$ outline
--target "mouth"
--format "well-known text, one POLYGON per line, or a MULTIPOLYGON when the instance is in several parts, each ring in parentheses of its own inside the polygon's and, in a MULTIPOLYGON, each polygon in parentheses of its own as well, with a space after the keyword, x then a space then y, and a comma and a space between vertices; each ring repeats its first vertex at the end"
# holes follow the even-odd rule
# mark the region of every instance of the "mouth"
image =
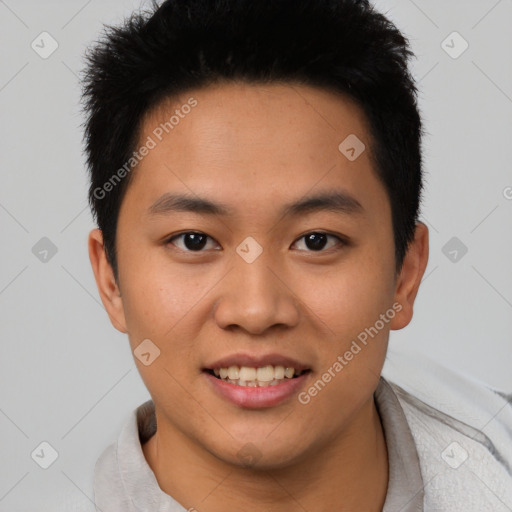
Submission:
POLYGON ((268 365, 257 367, 232 365, 228 367, 218 367, 211 369, 204 369, 207 373, 220 380, 237 386, 248 387, 262 387, 275 386, 299 377, 311 371, 308 369, 297 369, 291 366, 273 365, 268 365))
POLYGON ((236 354, 212 363, 202 369, 207 381, 215 393, 225 400, 238 407, 253 409, 269 408, 277 406, 287 402, 305 386, 313 369, 293 359, 275 354, 255 356, 247 354, 236 354))

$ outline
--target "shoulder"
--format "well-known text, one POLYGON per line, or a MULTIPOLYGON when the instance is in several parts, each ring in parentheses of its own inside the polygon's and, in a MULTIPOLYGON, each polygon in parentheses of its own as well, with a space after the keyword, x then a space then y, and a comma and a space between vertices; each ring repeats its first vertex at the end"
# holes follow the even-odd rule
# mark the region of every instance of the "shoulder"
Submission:
POLYGON ((392 387, 403 409, 417 448, 425 489, 426 507, 430 502, 431 509, 456 511, 491 510, 508 510, 512 505, 512 394, 502 390, 497 390, 486 384, 424 356, 390 351, 382 374, 392 387))
POLYGON ((96 462, 94 472, 94 502, 98 511, 121 510, 127 512, 131 512, 133 508, 132 504, 128 498, 122 476, 122 463, 119 456, 119 445, 127 432, 132 432, 136 427, 136 416, 134 411, 124 426, 118 439, 105 448, 96 462))

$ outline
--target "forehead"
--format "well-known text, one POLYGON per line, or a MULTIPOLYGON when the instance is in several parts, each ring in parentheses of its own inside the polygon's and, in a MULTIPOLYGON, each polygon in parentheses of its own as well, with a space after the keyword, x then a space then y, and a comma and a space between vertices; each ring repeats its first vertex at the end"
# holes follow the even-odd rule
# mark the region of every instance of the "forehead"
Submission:
POLYGON ((139 141, 140 146, 151 139, 155 145, 137 166, 130 187, 136 189, 140 199, 147 203, 165 192, 179 191, 211 197, 213 193, 222 202, 227 202, 246 209, 256 208, 263 201, 281 201, 282 197, 296 198, 318 187, 324 190, 334 187, 341 187, 354 195, 382 188, 375 174, 370 150, 371 144, 365 116, 357 105, 342 95, 317 88, 295 84, 251 84, 230 82, 192 90, 164 101, 146 115, 141 126, 139 141), (361 154, 346 153, 347 144, 361 154))
POLYGON ((305 150, 313 146, 316 154, 324 150, 328 152, 337 151, 338 142, 351 134, 358 134, 361 139, 368 139, 369 132, 362 109, 351 99, 345 95, 310 86, 291 83, 253 84, 242 82, 224 82, 183 93, 178 96, 165 99, 147 113, 142 124, 142 137, 163 130, 162 136, 171 135, 174 141, 196 146, 189 136, 193 132, 194 136, 210 146, 229 146, 231 142, 246 142, 242 147, 231 144, 230 153, 241 152, 264 145, 268 150, 280 149, 282 153, 293 150, 299 143, 305 150), (188 106, 192 100, 196 104, 192 109, 188 106))

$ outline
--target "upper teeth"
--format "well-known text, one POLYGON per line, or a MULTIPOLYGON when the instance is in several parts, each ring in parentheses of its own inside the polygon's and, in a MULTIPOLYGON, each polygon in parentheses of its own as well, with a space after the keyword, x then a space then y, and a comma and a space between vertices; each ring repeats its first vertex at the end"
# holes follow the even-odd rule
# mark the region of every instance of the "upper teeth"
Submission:
POLYGON ((272 383, 275 381, 283 380, 285 378, 291 379, 297 373, 295 369, 291 367, 277 366, 268 365, 259 368, 242 366, 233 366, 221 368, 215 368, 213 371, 216 376, 229 381, 238 381, 237 384, 242 385, 264 383, 272 383))

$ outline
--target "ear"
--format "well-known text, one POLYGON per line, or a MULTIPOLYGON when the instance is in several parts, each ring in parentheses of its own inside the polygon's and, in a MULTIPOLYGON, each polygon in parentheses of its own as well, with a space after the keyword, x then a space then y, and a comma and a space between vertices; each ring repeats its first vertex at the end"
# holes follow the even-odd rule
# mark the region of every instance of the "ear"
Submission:
POLYGON ((391 322, 390 326, 392 330, 398 330, 403 328, 409 324, 413 315, 413 305, 422 279, 428 262, 429 246, 429 235, 427 226, 421 222, 416 223, 414 240, 410 244, 404 259, 401 271, 396 283, 395 296, 395 301, 403 307, 395 316, 391 322))
POLYGON ((89 255, 97 286, 102 302, 109 316, 111 322, 114 327, 121 332, 127 333, 123 304, 121 294, 117 283, 114 276, 113 270, 107 258, 104 246, 102 231, 99 229, 94 229, 89 233, 88 242, 89 255))

